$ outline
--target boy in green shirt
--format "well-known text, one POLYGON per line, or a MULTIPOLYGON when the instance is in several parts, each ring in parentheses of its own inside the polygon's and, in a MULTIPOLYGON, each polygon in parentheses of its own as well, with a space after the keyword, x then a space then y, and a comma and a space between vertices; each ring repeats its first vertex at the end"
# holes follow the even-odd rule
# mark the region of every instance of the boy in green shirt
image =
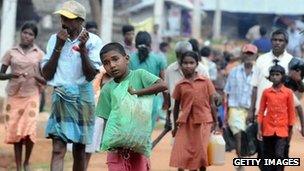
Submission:
MULTIPOLYGON (((97 106, 96 111, 96 115, 106 120, 108 119, 111 111, 111 94, 114 89, 123 81, 129 81, 130 86, 128 92, 132 95, 136 95, 140 96, 157 94, 159 92, 165 91, 167 88, 165 84, 161 79, 154 75, 146 71, 141 69, 133 71, 129 70, 128 66, 129 62, 129 57, 126 53, 122 45, 118 43, 109 43, 103 47, 100 53, 100 57, 105 69, 109 75, 113 77, 113 80, 104 85, 101 92, 97 106)), ((137 153, 131 150, 124 147, 121 147, 108 152, 107 161, 109 171, 118 170, 129 171, 129 170, 136 171, 144 171, 149 170, 149 159, 142 154, 137 153)))

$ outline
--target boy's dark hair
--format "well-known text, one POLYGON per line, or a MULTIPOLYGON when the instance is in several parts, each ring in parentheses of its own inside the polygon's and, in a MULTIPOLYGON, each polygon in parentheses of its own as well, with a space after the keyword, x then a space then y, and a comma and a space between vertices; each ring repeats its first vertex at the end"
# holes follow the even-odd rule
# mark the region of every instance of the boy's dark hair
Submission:
POLYGON ((135 40, 135 45, 138 50, 138 55, 140 63, 144 62, 148 56, 150 51, 149 48, 150 50, 151 44, 151 37, 149 33, 145 31, 141 31, 137 33, 135 40))
POLYGON ((266 35, 267 31, 267 29, 265 27, 261 26, 259 30, 260 34, 262 37, 266 35))
POLYGON ((188 52, 183 53, 181 57, 180 62, 182 63, 185 57, 188 56, 192 57, 196 62, 198 65, 199 60, 199 56, 196 52, 190 51, 186 51, 188 52))
POLYGON ((31 29, 33 31, 35 39, 37 37, 38 33, 38 29, 36 23, 32 21, 28 21, 24 23, 21 28, 21 32, 25 30, 26 29, 31 29))
POLYGON ((89 29, 93 28, 98 29, 97 24, 95 21, 89 21, 87 22, 86 23, 85 28, 88 29, 89 29))
POLYGON ((206 46, 205 46, 203 47, 202 47, 200 51, 200 55, 204 57, 209 57, 211 53, 211 48, 206 46))
POLYGON ((161 42, 159 46, 160 51, 161 50, 166 47, 170 45, 166 42, 161 42))
POLYGON ((136 30, 134 28, 134 26, 130 25, 124 25, 122 28, 122 32, 124 36, 127 32, 128 32, 136 30))
POLYGON ((274 30, 276 31, 272 32, 271 36, 271 40, 274 36, 275 35, 277 35, 282 34, 284 37, 286 43, 288 43, 289 38, 288 34, 285 29, 277 29, 279 30, 274 30))
POLYGON ((126 53, 123 46, 120 43, 114 42, 110 43, 109 43, 104 46, 103 47, 100 52, 100 57, 101 61, 103 59, 103 55, 108 52, 111 51, 115 51, 119 53, 124 56, 126 56, 126 53))

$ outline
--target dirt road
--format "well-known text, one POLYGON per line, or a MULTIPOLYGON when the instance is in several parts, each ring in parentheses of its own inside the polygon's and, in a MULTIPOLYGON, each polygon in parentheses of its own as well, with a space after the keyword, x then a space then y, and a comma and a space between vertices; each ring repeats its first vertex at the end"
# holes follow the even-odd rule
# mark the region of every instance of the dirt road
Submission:
MULTIPOLYGON (((34 147, 33 154, 31 160, 32 166, 32 170, 36 171, 40 171, 49 170, 49 163, 51 155, 51 141, 43 138, 44 126, 47 116, 44 114, 42 114, 40 119, 38 133, 39 137, 38 141, 34 147)), ((171 148, 171 139, 169 133, 156 147, 153 152, 151 158, 151 163, 152 171, 172 171, 177 169, 171 168, 168 166, 170 156, 171 148)), ((0 124, 0 171, 9 170, 14 170, 13 147, 12 145, 7 145, 3 143, 4 136, 5 130, 3 124, 0 124)), ((293 138, 291 142, 290 157, 301 157, 301 166, 297 167, 288 167, 284 170, 289 171, 304 171, 304 138, 300 136, 299 132, 295 129, 293 138)), ((89 171, 106 171, 107 169, 105 162, 106 157, 106 153, 102 153, 93 155, 89 167, 89 171)), ((226 163, 222 166, 212 166, 208 167, 207 171, 233 171, 235 170, 232 164, 232 160, 235 155, 234 152, 227 152, 225 157, 226 163)), ((71 170, 72 164, 72 157, 70 153, 66 155, 65 163, 65 167, 67 171, 71 170)), ((258 171, 258 167, 245 167, 245 171, 258 171)), ((162 130, 156 130, 153 135, 153 137, 159 134, 162 130)))

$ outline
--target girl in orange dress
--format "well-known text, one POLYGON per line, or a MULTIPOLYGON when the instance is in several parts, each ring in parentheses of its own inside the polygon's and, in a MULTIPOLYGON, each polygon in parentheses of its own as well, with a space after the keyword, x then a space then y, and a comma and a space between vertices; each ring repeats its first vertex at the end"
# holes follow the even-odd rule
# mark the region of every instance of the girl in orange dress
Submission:
POLYGON ((25 158, 23 163, 23 167, 25 171, 29 170, 29 158, 30 158, 33 146, 36 140, 36 131, 37 119, 39 112, 40 92, 42 85, 46 83, 40 74, 39 69, 39 63, 44 54, 34 43, 38 30, 35 24, 28 22, 23 25, 21 29, 21 40, 20 44, 6 52, 6 53, 2 59, 2 64, 0 74, 0 80, 9 80, 6 90, 7 96, 6 105, 3 112, 5 116, 5 123, 6 131, 5 142, 9 144, 14 144, 14 148, 17 171, 21 171, 22 151, 22 146, 24 143, 26 147, 25 158), (9 66, 11 69, 11 73, 5 74, 9 66))
POLYGON ((184 169, 195 170, 199 169, 204 171, 208 165, 207 148, 211 131, 217 124, 216 107, 214 102, 214 98, 216 91, 211 81, 207 77, 199 76, 195 71, 196 66, 197 68, 199 56, 194 52, 185 52, 181 58, 181 66, 185 78, 176 85, 173 95, 174 100, 175 98, 174 113, 174 128, 172 132, 173 136, 175 139, 171 153, 170 164, 171 167, 177 167, 179 171, 184 169))

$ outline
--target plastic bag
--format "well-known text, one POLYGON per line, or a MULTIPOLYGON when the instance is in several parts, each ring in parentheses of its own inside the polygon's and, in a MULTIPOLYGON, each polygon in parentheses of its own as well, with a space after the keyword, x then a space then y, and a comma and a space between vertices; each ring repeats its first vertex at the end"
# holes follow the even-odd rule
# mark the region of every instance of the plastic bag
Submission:
POLYGON ((107 151, 117 148, 129 149, 131 150, 150 157, 151 149, 152 120, 151 119, 153 96, 148 96, 138 97, 134 95, 129 94, 128 89, 129 85, 129 81, 123 81, 114 89, 111 95, 111 107, 112 109, 107 122, 101 146, 101 149, 107 151))
POLYGON ((229 127, 224 127, 223 130, 223 137, 226 143, 226 148, 225 146, 226 151, 231 151, 236 148, 236 143, 232 132, 229 127))
POLYGON ((258 126, 256 122, 248 125, 245 131, 246 132, 242 132, 241 151, 241 156, 250 156, 254 155, 257 151, 257 132, 258 126))
MULTIPOLYGON (((289 69, 290 70, 301 71, 301 79, 303 79, 304 74, 304 60, 301 58, 297 57, 293 57, 291 61, 290 61, 288 65, 289 69)), ((296 81, 292 79, 292 76, 288 76, 285 78, 284 85, 287 87, 293 90, 294 91, 298 91, 303 92, 303 91, 300 85, 301 85, 301 82, 296 81)))
POLYGON ((225 163, 225 141, 222 135, 220 134, 218 134, 212 133, 210 137, 209 143, 208 146, 208 160, 210 165, 224 165, 225 163))
POLYGON ((297 57, 293 57, 289 63, 288 66, 289 70, 301 70, 303 74, 304 70, 304 60, 301 58, 297 57))

